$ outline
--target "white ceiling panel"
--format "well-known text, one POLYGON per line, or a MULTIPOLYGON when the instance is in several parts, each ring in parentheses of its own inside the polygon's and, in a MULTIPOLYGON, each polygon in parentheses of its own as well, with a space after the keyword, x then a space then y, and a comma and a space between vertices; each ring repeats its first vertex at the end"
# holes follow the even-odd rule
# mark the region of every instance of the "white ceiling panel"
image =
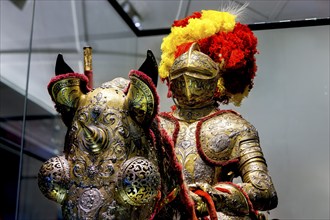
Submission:
MULTIPOLYGON (((95 73, 94 84, 98 85, 118 75, 126 76, 129 70, 137 67, 142 63, 147 49, 151 49, 159 62, 160 56, 160 46, 163 36, 154 36, 138 38, 118 13, 107 0, 100 0, 40 1, 36 0, 32 49, 29 97, 37 102, 48 110, 53 108, 53 104, 46 95, 41 95, 37 88, 46 85, 48 80, 52 77, 57 54, 62 53, 65 59, 72 68, 78 72, 82 71, 83 46, 93 46, 93 61, 95 73)), ((28 0, 18 8, 17 0, 0 0, 0 20, 1 39, 0 43, 1 61, 1 81, 9 83, 16 90, 21 92, 25 90, 25 82, 28 65, 28 57, 31 29, 33 6, 33 0, 28 0)), ((295 20, 316 17, 329 17, 329 0, 250 0, 241 23, 247 23, 270 22, 290 19, 295 20)), ((169 28, 175 19, 180 19, 193 12, 208 9, 218 10, 229 1, 208 0, 129 0, 131 4, 142 20, 142 30, 169 28)), ((242 6, 247 1, 233 1, 242 6)), ((120 4, 126 0, 118 0, 120 4)))
POLYGON ((309 18, 320 18, 329 17, 330 11, 330 1, 328 0, 301 1, 293 0, 292 0, 288 2, 288 3, 283 9, 280 14, 276 17, 277 19, 286 20, 284 19, 297 20, 309 18))

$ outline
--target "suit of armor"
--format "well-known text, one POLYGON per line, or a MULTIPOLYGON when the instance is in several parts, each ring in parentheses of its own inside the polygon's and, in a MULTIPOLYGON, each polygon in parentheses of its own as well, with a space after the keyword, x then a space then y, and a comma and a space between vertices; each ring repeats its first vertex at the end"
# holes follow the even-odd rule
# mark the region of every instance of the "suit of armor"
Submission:
MULTIPOLYGON (((179 109, 169 114, 162 114, 161 119, 161 125, 168 133, 172 135, 175 145, 175 150, 178 160, 183 166, 183 171, 186 183, 192 191, 200 188, 210 194, 213 200, 220 219, 247 219, 255 217, 255 210, 268 210, 274 208, 277 204, 277 198, 275 189, 273 185, 267 169, 267 165, 260 147, 258 134, 255 128, 238 114, 231 111, 222 111, 213 106, 208 106, 204 108, 191 110, 179 109), (234 178, 240 176, 243 183, 232 184, 234 178)), ((208 214, 207 205, 202 201, 197 199, 196 209, 200 215, 208 214)))
MULTIPOLYGON (((269 210, 277 207, 277 195, 268 171, 267 166, 260 144, 257 130, 247 121, 236 112, 229 110, 220 110, 212 95, 216 88, 219 77, 219 70, 217 65, 207 56, 199 51, 198 44, 190 46, 190 50, 176 59, 169 73, 169 81, 170 87, 176 107, 172 112, 160 114, 160 124, 172 139, 175 146, 175 152, 178 161, 181 165, 186 186, 190 191, 190 196, 194 201, 197 217, 209 216, 213 219, 261 219, 265 216, 258 210, 269 210), (241 182, 233 183, 235 177, 241 177, 241 182)), ((174 210, 173 216, 177 216, 174 210)))

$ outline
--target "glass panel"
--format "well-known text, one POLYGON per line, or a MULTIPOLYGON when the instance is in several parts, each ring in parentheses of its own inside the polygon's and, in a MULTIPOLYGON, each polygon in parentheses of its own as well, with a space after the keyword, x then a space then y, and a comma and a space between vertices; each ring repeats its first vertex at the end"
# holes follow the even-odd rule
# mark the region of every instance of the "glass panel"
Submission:
POLYGON ((25 109, 26 90, 30 44, 30 37, 32 21, 33 5, 32 1, 14 1, 2 0, 0 3, 0 150, 1 160, 0 164, 3 169, 2 177, 0 185, 0 195, 4 202, 2 204, 0 208, 0 219, 15 219, 17 205, 17 191, 19 183, 20 155, 23 143, 22 138, 24 124, 23 121, 25 109))
POLYGON ((41 192, 38 186, 37 175, 43 162, 57 155, 61 155, 64 149, 64 143, 66 128, 55 108, 47 89, 47 85, 55 74, 55 66, 57 55, 61 52, 66 63, 77 73, 83 73, 83 47, 91 46, 93 50, 93 69, 94 73, 93 80, 94 87, 98 87, 102 83, 110 80, 118 76, 127 77, 129 70, 135 67, 136 60, 136 38, 107 1, 36 1, 29 83, 28 96, 30 102, 26 118, 26 125, 23 167, 22 171, 19 218, 24 220, 61 219, 60 205, 46 198, 41 192))
MULTIPOLYGON (((47 84, 54 75, 55 62, 58 53, 62 53, 66 62, 77 72, 83 73, 83 46, 93 46, 94 87, 117 76, 126 77, 130 69, 138 68, 145 57, 145 51, 150 47, 160 62, 160 46, 162 37, 137 39, 107 1, 36 1, 31 60, 29 64, 31 26, 34 1, 0 0, 0 7, 0 166, 5 167, 0 187, 0 194, 5 202, 0 208, 0 219, 15 219, 17 186, 21 186, 20 190, 18 219, 62 219, 59 205, 43 196, 38 187, 37 176, 39 168, 45 160, 62 153, 66 128, 55 110, 47 90, 47 84), (27 73, 30 73, 28 92, 26 87, 27 73), (21 158, 23 162, 21 176, 19 172, 21 158), (20 152, 24 145, 23 158, 20 157, 20 152)), ((261 31, 257 32, 259 39, 258 73, 253 90, 240 108, 226 105, 222 108, 234 108, 250 121, 259 131, 264 153, 279 196, 279 207, 269 213, 269 218, 274 219, 311 218, 328 219, 329 195, 329 52, 329 26, 298 28, 261 31)), ((161 111, 169 111, 173 101, 166 98, 167 87, 159 82, 158 90, 161 98, 161 111)), ((172 18, 163 26, 168 27, 172 18)))

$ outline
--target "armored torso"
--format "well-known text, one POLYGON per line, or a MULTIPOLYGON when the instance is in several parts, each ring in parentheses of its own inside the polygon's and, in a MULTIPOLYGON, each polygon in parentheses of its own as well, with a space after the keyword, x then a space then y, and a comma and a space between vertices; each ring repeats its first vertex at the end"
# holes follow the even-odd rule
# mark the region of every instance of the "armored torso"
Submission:
POLYGON ((206 187, 202 189, 211 195, 217 211, 218 218, 223 219, 253 219, 257 216, 255 210, 267 210, 277 204, 277 198, 275 190, 270 177, 268 174, 267 166, 260 147, 258 134, 255 128, 237 113, 230 110, 220 110, 212 106, 201 108, 188 110, 178 109, 171 113, 162 113, 160 116, 160 124, 167 132, 174 142, 176 155, 183 168, 183 176, 188 187, 201 183, 206 187), (242 183, 232 183, 234 178, 240 176, 242 179, 242 183))
POLYGON ((214 184, 220 181, 227 181, 234 177, 233 172, 230 173, 230 177, 222 174, 221 169, 228 165, 237 164, 239 156, 239 141, 241 136, 251 133, 250 135, 256 135, 254 127, 235 112, 227 110, 219 110, 215 108, 201 110, 200 112, 196 110, 190 112, 177 111, 172 114, 162 114, 161 126, 173 137, 175 145, 175 149, 178 160, 183 165, 184 171, 184 176, 188 184, 199 182, 206 182, 210 184, 214 184), (226 177, 226 179, 218 179, 222 176, 226 177), (207 116, 202 114, 207 112, 207 116))

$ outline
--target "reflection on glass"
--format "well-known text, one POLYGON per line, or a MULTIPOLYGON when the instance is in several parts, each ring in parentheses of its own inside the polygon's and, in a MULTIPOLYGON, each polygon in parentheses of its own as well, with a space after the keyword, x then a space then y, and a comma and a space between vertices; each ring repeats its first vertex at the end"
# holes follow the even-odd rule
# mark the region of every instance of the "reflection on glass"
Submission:
POLYGON ((18 219, 29 220, 62 219, 58 204, 50 201, 43 196, 38 188, 37 179, 38 170, 44 161, 52 156, 62 154, 66 132, 66 128, 56 111, 47 91, 47 86, 50 80, 54 75, 54 68, 57 55, 61 52, 76 72, 83 73, 83 47, 88 46, 93 47, 93 69, 96 73, 94 79, 95 87, 118 76, 125 77, 136 62, 136 40, 131 31, 106 1, 24 1, 24 4, 14 4, 18 1, 0 1, 1 12, 0 59, 0 144, 1 166, 6 168, 4 172, 5 181, 0 182, 0 196, 6 201, 0 209, 0 219, 15 219, 15 214, 18 219), (33 2, 35 3, 34 26, 32 31, 33 2), (95 25, 101 21, 105 21, 104 25, 95 25), (32 35, 32 47, 30 49, 30 35, 32 35), (21 174, 19 174, 20 163, 22 159, 21 174), (16 197, 18 186, 20 194, 16 197), (27 78, 28 71, 30 73, 28 83, 27 78), (23 153, 20 158, 20 149, 23 153), (25 128, 22 132, 23 123, 25 128), (21 135, 24 134, 24 141, 21 135), (31 62, 29 63, 29 54, 31 62))

